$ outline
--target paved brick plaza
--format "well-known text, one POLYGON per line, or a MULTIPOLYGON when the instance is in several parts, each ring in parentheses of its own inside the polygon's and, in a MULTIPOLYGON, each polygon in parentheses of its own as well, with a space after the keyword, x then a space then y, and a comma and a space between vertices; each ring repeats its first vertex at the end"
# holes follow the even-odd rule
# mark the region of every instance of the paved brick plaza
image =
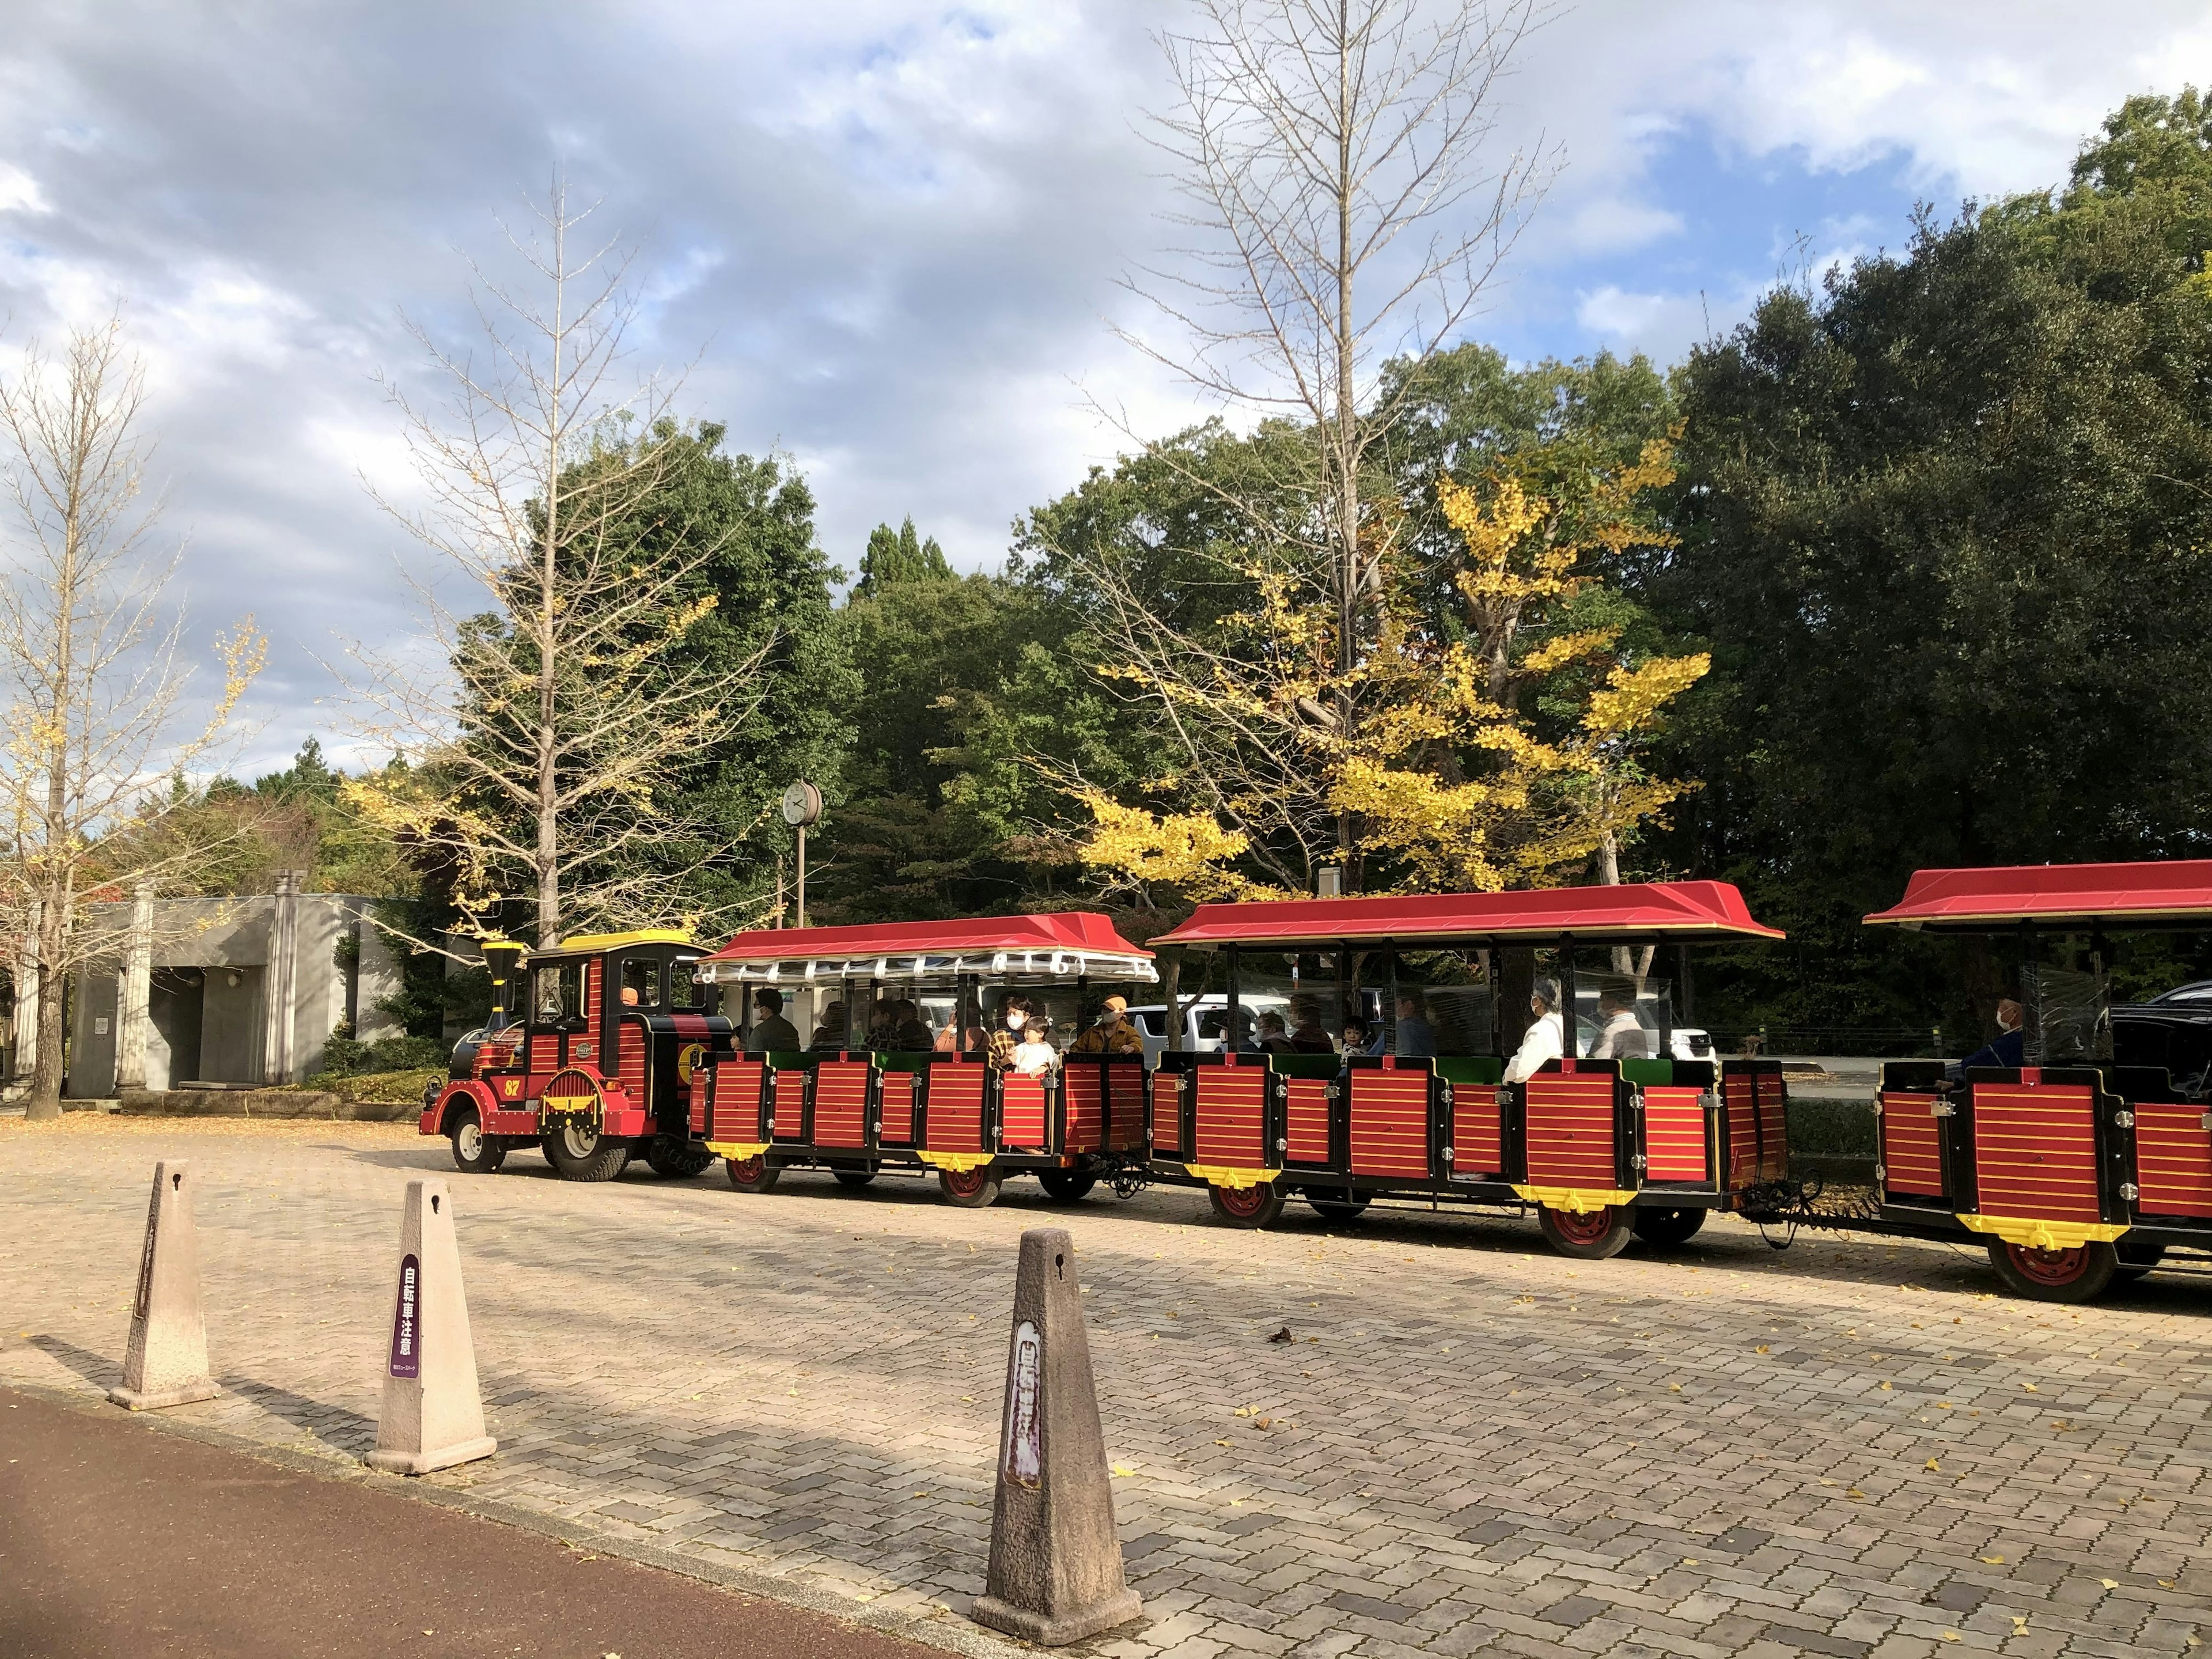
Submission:
POLYGON ((649 1544, 884 1603, 963 1612, 981 1585, 1015 1237, 1024 1226, 1065 1221, 1078 1238, 1127 1557, 1151 1620, 1089 1650, 1149 1656, 1529 1653, 2184 1655, 2211 1620, 2212 1282, 2166 1275, 2080 1313, 1999 1299, 1981 1260, 1936 1248, 1804 1240, 1781 1255, 1735 1224, 1711 1229, 1678 1258, 1577 1265, 1542 1252, 1530 1224, 1411 1213, 1328 1232, 1296 1206, 1280 1231, 1255 1237, 1210 1224, 1202 1197, 1170 1190, 1056 1209, 1022 1182, 993 1211, 958 1212, 908 1181, 851 1195, 814 1176, 746 1199, 714 1176, 671 1185, 640 1170, 610 1187, 561 1184, 529 1153, 489 1179, 453 1172, 443 1146, 393 1125, 160 1122, 76 1117, 58 1129, 0 1121, 0 1379, 95 1391, 118 1376, 148 1180, 157 1155, 196 1158, 212 1359, 226 1397, 170 1413, 257 1440, 352 1459, 370 1443, 403 1182, 423 1170, 451 1176, 496 1458, 430 1481, 557 1518, 572 1536, 649 1544))

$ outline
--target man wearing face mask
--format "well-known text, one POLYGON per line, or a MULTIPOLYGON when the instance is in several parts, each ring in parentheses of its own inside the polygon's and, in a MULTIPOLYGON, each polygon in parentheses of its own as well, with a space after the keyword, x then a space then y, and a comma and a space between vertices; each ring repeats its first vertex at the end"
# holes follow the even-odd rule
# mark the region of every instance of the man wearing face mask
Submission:
POLYGON ((1013 1068, 1014 1050, 1023 1041, 1034 1009, 1029 1000, 1019 996, 1009 996, 1001 1006, 1001 1026, 991 1033, 988 1062, 994 1069, 1005 1070, 1013 1068))
POLYGON ((1547 1061, 1560 1059, 1563 1054, 1563 1019, 1558 1011, 1561 996, 1554 981, 1539 980, 1530 999, 1530 1010, 1535 1018, 1527 1030, 1522 1042, 1505 1070, 1504 1080, 1509 1083, 1523 1083, 1537 1073, 1547 1061))

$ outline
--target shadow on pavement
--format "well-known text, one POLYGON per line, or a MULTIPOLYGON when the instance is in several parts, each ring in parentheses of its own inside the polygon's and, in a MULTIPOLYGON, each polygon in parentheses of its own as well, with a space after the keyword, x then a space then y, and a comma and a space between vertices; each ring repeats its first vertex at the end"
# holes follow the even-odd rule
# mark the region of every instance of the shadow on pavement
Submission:
POLYGON ((80 1348, 58 1337, 43 1334, 30 1337, 29 1344, 100 1389, 103 1392, 122 1382, 123 1369, 120 1361, 80 1348))
POLYGON ((223 1388, 283 1421, 305 1431, 331 1449, 356 1459, 374 1446, 377 1425, 374 1420, 349 1409, 314 1400, 252 1377, 231 1376, 218 1379, 223 1388))

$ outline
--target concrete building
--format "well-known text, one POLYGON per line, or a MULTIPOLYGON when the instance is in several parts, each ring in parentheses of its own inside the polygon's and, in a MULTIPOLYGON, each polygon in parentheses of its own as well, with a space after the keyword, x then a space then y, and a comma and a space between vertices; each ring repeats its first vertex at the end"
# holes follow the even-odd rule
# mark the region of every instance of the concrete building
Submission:
MULTIPOLYGON (((142 894, 134 903, 84 906, 87 930, 113 933, 121 943, 117 961, 82 969, 71 975, 66 1096, 77 1098, 106 1098, 125 1089, 165 1090, 190 1085, 250 1086, 298 1081, 319 1070, 325 1042, 343 1022, 363 1042, 402 1032, 375 1005, 401 987, 398 959, 378 928, 362 919, 375 900, 362 896, 301 893, 297 872, 283 872, 274 895, 233 899, 161 899, 142 894)), ((16 1059, 17 1076, 27 1076, 28 1055, 16 1059)))

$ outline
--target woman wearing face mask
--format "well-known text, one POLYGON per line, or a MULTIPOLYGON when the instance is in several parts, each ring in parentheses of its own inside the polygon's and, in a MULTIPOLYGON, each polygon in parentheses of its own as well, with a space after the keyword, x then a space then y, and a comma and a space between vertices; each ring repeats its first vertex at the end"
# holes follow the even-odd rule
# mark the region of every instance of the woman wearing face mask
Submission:
POLYGON ((1559 991, 1554 981, 1539 980, 1530 999, 1530 1010, 1535 1018, 1527 1030, 1522 1042, 1505 1070, 1504 1081, 1520 1084, 1536 1073, 1546 1062, 1563 1057, 1563 1020, 1559 1012, 1559 991))
POLYGON ((1034 1012, 1033 1005, 1025 997, 1013 996, 1006 999, 1001 1006, 1001 1026, 991 1034, 988 1063, 995 1069, 1006 1070, 1014 1066, 1014 1051, 1024 1041, 1027 1026, 1034 1012))

